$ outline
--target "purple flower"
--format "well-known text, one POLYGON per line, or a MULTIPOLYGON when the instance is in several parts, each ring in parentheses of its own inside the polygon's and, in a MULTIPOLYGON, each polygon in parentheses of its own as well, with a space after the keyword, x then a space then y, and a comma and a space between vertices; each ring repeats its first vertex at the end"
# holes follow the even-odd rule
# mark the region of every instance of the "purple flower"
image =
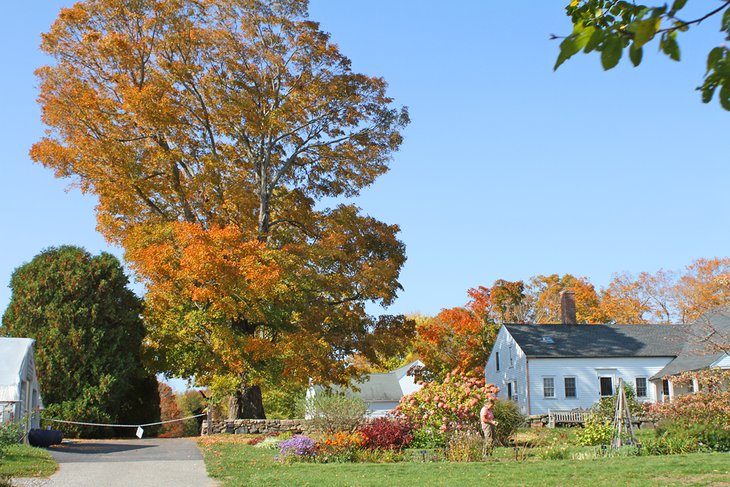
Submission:
POLYGON ((296 435, 289 440, 285 440, 279 443, 279 453, 276 458, 278 461, 285 461, 290 458, 297 457, 314 457, 318 446, 314 440, 304 435, 296 435))

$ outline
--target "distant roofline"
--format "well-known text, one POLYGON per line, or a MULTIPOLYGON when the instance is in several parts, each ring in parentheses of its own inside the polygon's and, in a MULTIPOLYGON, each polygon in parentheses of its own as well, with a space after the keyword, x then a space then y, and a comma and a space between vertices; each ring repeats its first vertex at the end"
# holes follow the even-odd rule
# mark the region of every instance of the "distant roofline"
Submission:
POLYGON ((649 326, 672 327, 690 327, 692 324, 677 324, 673 323, 671 324, 653 323, 639 324, 635 323, 631 324, 613 323, 610 324, 604 323, 568 324, 556 323, 543 324, 533 323, 506 323, 501 326, 510 327, 516 326, 517 327, 533 326, 540 327, 550 326, 569 327, 593 327, 597 326, 618 327, 645 327, 649 326))
MULTIPOLYGON (((575 358, 621 358, 621 356, 611 355, 543 355, 532 355, 526 354, 529 358, 552 359, 575 358)), ((668 355, 626 355, 626 357, 635 358, 675 358, 678 356, 672 354, 668 355)))

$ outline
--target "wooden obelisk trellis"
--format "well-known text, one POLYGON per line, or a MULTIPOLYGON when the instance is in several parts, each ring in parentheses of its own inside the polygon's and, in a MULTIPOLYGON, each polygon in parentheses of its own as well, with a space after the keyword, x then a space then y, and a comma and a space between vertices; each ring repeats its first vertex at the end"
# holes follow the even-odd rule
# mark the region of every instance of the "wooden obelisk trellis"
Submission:
POLYGON ((619 377, 616 405, 613 426, 613 434, 611 444, 611 448, 619 448, 625 445, 636 445, 636 441, 631 414, 627 402, 625 391, 623 384, 623 380, 619 377))

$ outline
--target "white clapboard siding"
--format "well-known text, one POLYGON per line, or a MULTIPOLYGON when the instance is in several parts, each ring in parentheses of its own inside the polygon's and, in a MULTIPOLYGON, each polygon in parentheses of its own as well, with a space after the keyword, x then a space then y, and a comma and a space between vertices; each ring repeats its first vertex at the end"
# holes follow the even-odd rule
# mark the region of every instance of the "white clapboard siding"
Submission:
POLYGON ((656 388, 648 384, 648 379, 658 372, 674 358, 672 357, 610 357, 606 358, 529 358, 529 375, 530 397, 529 414, 547 414, 550 409, 559 410, 567 410, 579 408, 586 409, 594 405, 600 398, 599 377, 612 377, 614 392, 620 377, 634 388, 636 377, 647 377, 647 397, 637 398, 643 401, 656 402, 656 388), (565 398, 564 377, 576 377, 576 398, 565 398), (544 398, 543 384, 543 377, 554 377, 555 398, 544 398))
POLYGON ((508 383, 517 384, 515 389, 518 403, 523 414, 528 414, 526 374, 526 356, 522 350, 504 326, 502 326, 499 332, 485 369, 485 378, 487 383, 494 384, 500 388, 499 399, 508 400, 508 383), (498 372, 496 365, 497 351, 499 355, 500 366, 498 372))
POLYGON ((712 367, 718 367, 724 369, 730 369, 730 355, 727 354, 722 357, 712 364, 712 367))

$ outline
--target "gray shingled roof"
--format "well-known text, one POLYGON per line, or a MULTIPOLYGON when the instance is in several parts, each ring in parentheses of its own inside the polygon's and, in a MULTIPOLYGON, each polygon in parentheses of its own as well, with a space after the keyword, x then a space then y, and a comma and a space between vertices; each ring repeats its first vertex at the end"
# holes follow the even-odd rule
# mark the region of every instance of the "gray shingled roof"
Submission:
POLYGON ((699 370, 710 366, 725 354, 716 348, 720 346, 730 346, 730 315, 722 311, 717 311, 705 315, 692 324, 685 337, 682 349, 676 358, 650 379, 656 379, 686 371, 699 370))
POLYGON ((688 325, 658 325, 654 324, 638 325, 504 325, 528 357, 624 357, 629 356, 652 357, 676 357, 681 351, 685 343, 688 325))
POLYGON ((398 379, 394 373, 375 373, 367 376, 363 382, 354 382, 353 385, 359 389, 358 396, 366 402, 398 402, 404 396, 398 379))

